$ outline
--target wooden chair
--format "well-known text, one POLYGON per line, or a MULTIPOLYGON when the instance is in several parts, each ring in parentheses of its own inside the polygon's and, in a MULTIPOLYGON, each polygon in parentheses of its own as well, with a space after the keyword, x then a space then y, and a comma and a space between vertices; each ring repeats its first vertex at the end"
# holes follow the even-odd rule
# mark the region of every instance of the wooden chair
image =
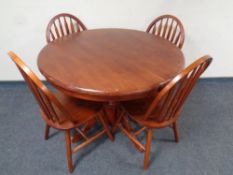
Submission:
POLYGON ((113 137, 109 130, 107 125, 103 117, 101 107, 103 106, 99 103, 85 101, 72 98, 60 93, 54 94, 42 83, 39 79, 26 65, 17 55, 12 52, 7 53, 15 63, 33 94, 40 107, 43 119, 46 124, 45 134, 45 138, 48 138, 49 132, 49 128, 52 127, 56 129, 64 131, 65 135, 68 166, 69 172, 73 172, 72 158, 72 154, 78 151, 82 148, 86 146, 105 133, 106 133, 111 140, 113 140, 113 137), (82 128, 88 121, 95 119, 103 125, 104 129, 93 136, 89 137, 82 129, 82 128), (71 129, 75 129, 82 137, 85 140, 80 144, 72 149, 71 144, 71 137, 70 133, 71 129))
POLYGON ((56 39, 73 33, 77 33, 82 31, 87 30, 86 26, 76 17, 70 14, 65 13, 61 13, 52 18, 49 23, 46 30, 46 39, 48 43, 51 42, 56 39))
POLYGON ((179 48, 181 49, 184 43, 185 35, 184 29, 182 24, 180 20, 174 16, 170 15, 164 15, 160 16, 153 21, 151 23, 148 27, 146 31, 148 33, 150 33, 161 37, 169 41, 174 44, 179 48))
POLYGON ((212 58, 209 56, 204 56, 194 62, 176 76, 167 84, 162 88, 154 98, 151 98, 122 103, 122 112, 121 117, 116 125, 113 129, 117 128, 121 128, 123 132, 124 132, 140 151, 145 151, 144 160, 144 169, 148 169, 148 164, 150 152, 150 148, 152 137, 152 129, 155 128, 160 129, 158 128, 171 127, 173 130, 176 142, 180 141, 179 140, 177 126, 176 122, 178 118, 184 103, 198 79, 201 75, 207 68, 212 61, 212 58), (145 148, 136 138, 143 130, 147 130, 147 138, 145 148), (127 126, 126 124, 128 119, 128 117, 133 121, 142 126, 139 130, 133 132, 128 122, 127 126), (126 125, 126 127, 122 127, 126 125))

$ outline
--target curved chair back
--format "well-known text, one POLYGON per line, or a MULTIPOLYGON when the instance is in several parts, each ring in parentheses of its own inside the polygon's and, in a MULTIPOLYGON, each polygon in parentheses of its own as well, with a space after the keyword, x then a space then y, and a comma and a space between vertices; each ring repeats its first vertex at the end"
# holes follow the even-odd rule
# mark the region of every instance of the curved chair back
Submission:
POLYGON ((179 48, 181 49, 183 45, 185 37, 185 34, 183 26, 181 22, 177 17, 170 15, 164 15, 160 16, 153 21, 152 22, 148 27, 146 31, 148 33, 150 33, 161 37, 169 41, 174 44, 179 48))
POLYGON ((87 30, 86 26, 76 17, 70 14, 64 13, 60 14, 59 14, 52 18, 49 23, 46 30, 46 39, 48 43, 56 39, 73 33, 77 33, 82 31, 87 30))
POLYGON ((148 121, 153 121, 155 127, 164 127, 174 122, 178 117, 181 110, 182 106, 187 98, 198 79, 204 71, 205 71, 212 61, 211 57, 207 55, 199 59, 194 62, 181 72, 168 83, 158 94, 155 98, 147 111, 145 117, 144 115, 144 120, 150 122, 148 121))
POLYGON ((40 107, 40 108, 45 115, 43 115, 43 118, 47 124, 52 125, 57 123, 58 124, 62 123, 62 121, 59 117, 58 113, 62 114, 72 121, 72 118, 57 99, 50 91, 39 79, 35 74, 15 53, 11 52, 8 53, 8 54, 16 65, 25 80, 27 84, 34 96, 40 107))

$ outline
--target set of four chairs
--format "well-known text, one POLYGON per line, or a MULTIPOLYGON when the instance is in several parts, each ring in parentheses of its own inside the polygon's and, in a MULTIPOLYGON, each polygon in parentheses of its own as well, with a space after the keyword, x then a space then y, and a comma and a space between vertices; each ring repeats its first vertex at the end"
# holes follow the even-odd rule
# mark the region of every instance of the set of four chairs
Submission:
MULTIPOLYGON (((125 102, 120 104, 118 120, 111 129, 105 121, 107 117, 102 103, 93 102, 79 99, 75 99, 59 92, 53 93, 46 87, 26 64, 13 52, 8 52, 9 55, 16 65, 33 94, 40 107, 41 115, 45 123, 45 139, 49 139, 49 131, 50 127, 63 131, 65 134, 67 157, 69 173, 73 171, 72 154, 83 148, 105 133, 111 140, 115 140, 113 135, 119 127, 123 131, 140 151, 144 152, 144 169, 148 169, 151 142, 153 133, 152 129, 157 128, 172 127, 176 143, 179 140, 177 126, 176 122, 181 112, 182 107, 185 101, 198 79, 212 61, 211 56, 205 56, 197 60, 182 71, 164 86, 161 89, 155 96, 149 98, 125 102), (87 131, 97 122, 101 123, 103 129, 90 136, 87 131), (147 137, 145 146, 136 138, 142 131, 147 131, 147 137), (78 139, 83 141, 77 146, 72 148, 72 143, 76 142, 78 138, 71 135, 71 130, 76 130, 80 137, 78 139), (131 125, 131 121, 141 126, 139 130, 133 131, 131 125)), ((148 27, 146 32, 164 38, 176 46, 181 49, 184 43, 184 29, 182 24, 179 19, 171 15, 164 15, 155 19, 148 27)), ((87 30, 86 26, 76 17, 70 14, 63 13, 52 18, 48 25, 46 32, 46 39, 48 43, 52 42, 58 38, 74 33, 81 32, 87 30)))

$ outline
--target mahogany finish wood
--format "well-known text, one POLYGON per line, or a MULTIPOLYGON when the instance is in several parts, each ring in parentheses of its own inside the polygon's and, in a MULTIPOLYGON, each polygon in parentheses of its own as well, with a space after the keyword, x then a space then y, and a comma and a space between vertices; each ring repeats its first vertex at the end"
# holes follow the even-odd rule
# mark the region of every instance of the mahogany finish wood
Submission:
POLYGON ((141 31, 122 29, 97 29, 95 30, 90 30, 60 38, 46 45, 41 51, 38 57, 38 65, 39 69, 49 82, 57 88, 68 95, 88 100, 108 102, 113 104, 118 101, 137 99, 153 94, 161 84, 165 83, 172 78, 183 69, 184 63, 184 57, 180 49, 162 38, 141 31))
POLYGON ((163 15, 158 17, 153 21, 151 23, 148 27, 146 31, 147 32, 163 38, 169 41, 181 49, 184 43, 185 35, 184 28, 181 22, 177 17, 170 15, 163 15))
POLYGON ((40 107, 43 119, 46 124, 45 135, 45 139, 47 139, 49 134, 49 127, 52 127, 56 129, 65 131, 65 139, 66 141, 67 157, 69 173, 73 171, 72 158, 72 154, 78 151, 105 133, 106 133, 111 140, 113 140, 113 137, 107 126, 103 117, 102 103, 83 101, 85 100, 80 100, 66 96, 60 93, 54 94, 42 83, 39 79, 26 65, 17 55, 10 51, 8 54, 14 62, 24 78, 26 82, 33 94, 40 107), (89 136, 84 133, 82 127, 86 125, 92 119, 94 118, 101 123, 104 129, 93 136, 89 136), (84 141, 73 149, 71 147, 71 141, 70 130, 75 129, 83 137, 84 141))
POLYGON ((78 33, 82 31, 87 30, 86 26, 76 17, 73 15, 66 13, 61 13, 52 18, 49 23, 46 30, 46 39, 48 43, 51 42, 56 39, 74 33, 78 33))
MULTIPOLYGON (((128 116, 135 122, 142 126, 142 128, 135 132, 128 132, 127 135, 132 135, 128 138, 136 143, 133 144, 138 144, 138 140, 136 138, 137 135, 146 129, 148 130, 146 146, 145 151, 144 165, 144 169, 148 168, 149 157, 150 151, 150 147, 152 136, 152 129, 157 128, 172 127, 174 134, 176 142, 179 140, 177 126, 176 122, 180 114, 183 105, 188 96, 199 78, 204 71, 205 71, 212 61, 211 57, 207 55, 197 60, 190 65, 176 76, 160 91, 158 93, 154 98, 150 98, 139 100, 126 102, 122 103, 123 107, 123 112, 126 115, 122 115, 122 119, 127 116, 128 116), (134 137, 134 139, 131 138, 134 137)), ((116 124, 120 126, 120 122, 116 124)))

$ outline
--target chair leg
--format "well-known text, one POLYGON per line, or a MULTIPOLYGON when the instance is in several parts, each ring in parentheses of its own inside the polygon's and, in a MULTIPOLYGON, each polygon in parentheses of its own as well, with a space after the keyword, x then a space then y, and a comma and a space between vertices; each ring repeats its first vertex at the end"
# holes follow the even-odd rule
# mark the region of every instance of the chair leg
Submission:
POLYGON ((145 151, 145 149, 143 145, 139 142, 134 134, 126 130, 123 126, 119 125, 119 127, 124 134, 126 134, 130 140, 135 146, 138 151, 143 152, 145 151))
POLYGON ((66 130, 65 133, 66 147, 67 154, 68 168, 70 173, 72 173, 73 169, 72 158, 72 154, 71 143, 70 134, 70 130, 66 130))
POLYGON ((100 115, 98 117, 106 132, 106 133, 108 136, 110 140, 114 141, 114 138, 108 127, 108 126, 105 121, 103 117, 100 115))
POLYGON ((179 140, 179 136, 176 122, 175 121, 172 125, 173 130, 174 134, 175 140, 178 144, 179 140))
POLYGON ((144 157, 144 170, 147 170, 148 168, 149 159, 150 153, 151 144, 152 136, 152 128, 149 128, 148 131, 146 143, 146 147, 144 157))
POLYGON ((50 126, 46 124, 45 129, 44 138, 46 141, 49 137, 49 132, 50 126))

